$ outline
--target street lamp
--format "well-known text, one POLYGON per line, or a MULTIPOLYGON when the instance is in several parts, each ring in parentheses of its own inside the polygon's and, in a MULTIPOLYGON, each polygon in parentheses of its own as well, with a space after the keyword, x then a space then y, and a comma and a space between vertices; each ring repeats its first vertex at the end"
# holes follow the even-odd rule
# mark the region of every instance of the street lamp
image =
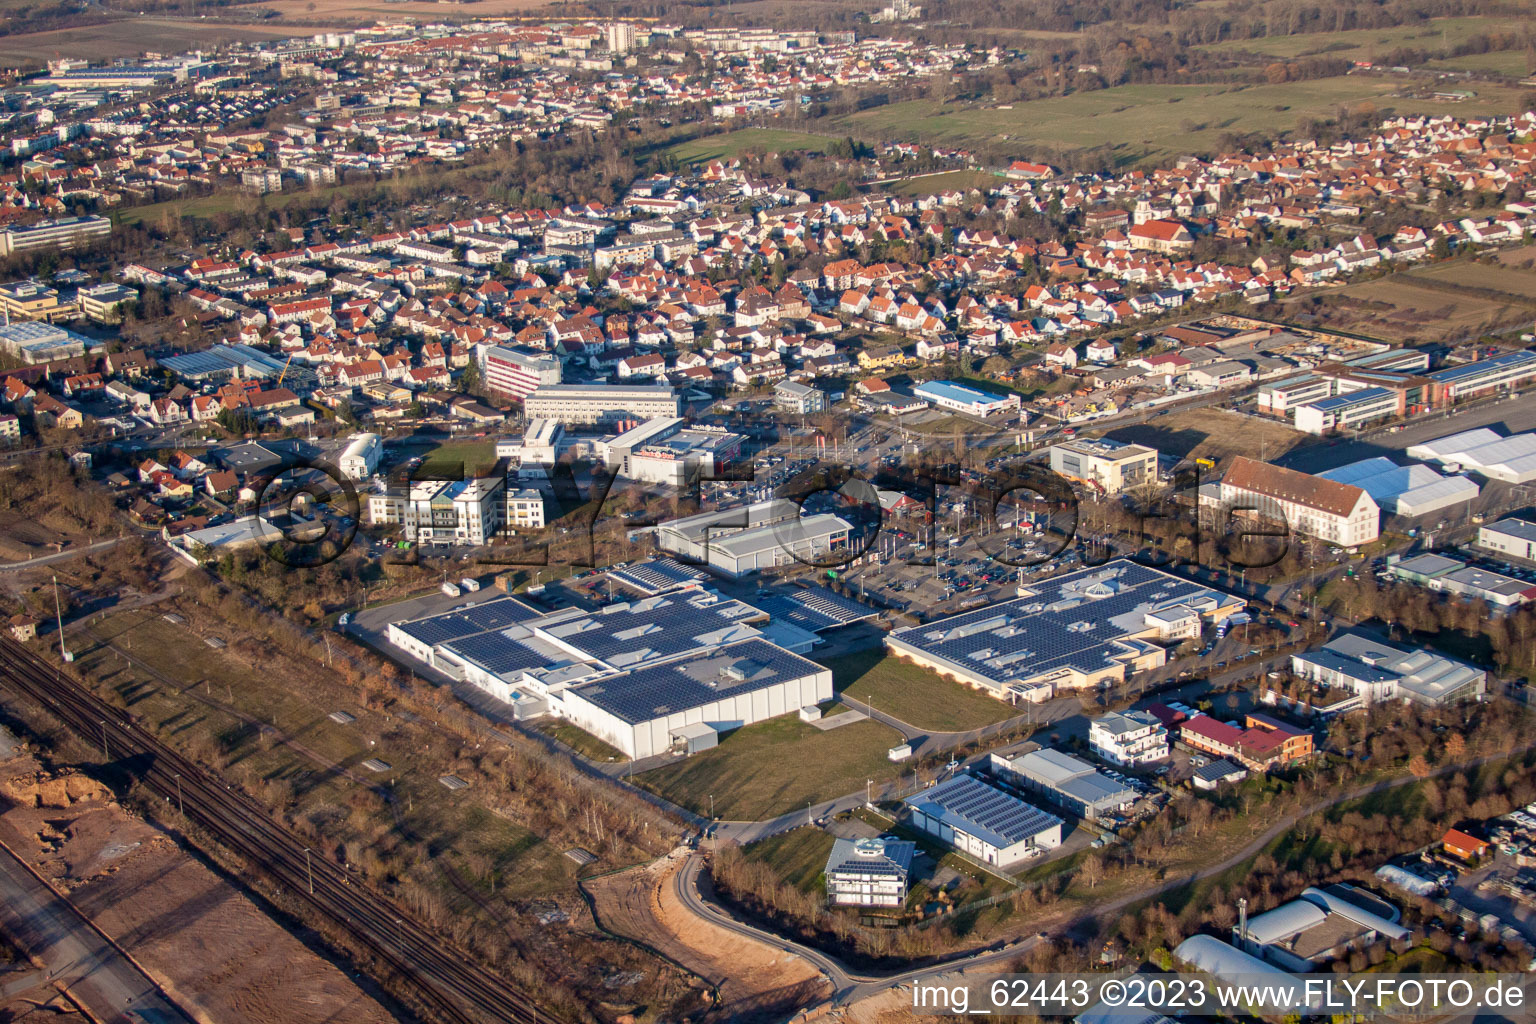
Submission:
POLYGON ((99 723, 102 731, 102 747, 104 760, 110 760, 107 737, 106 720, 102 719, 99 723))
POLYGON ((180 773, 175 773, 174 778, 176 782, 178 807, 180 815, 185 818, 184 804, 182 794, 181 777, 180 773))
POLYGON ((314 894, 314 889, 313 874, 311 860, 311 851, 308 847, 304 849, 309 892, 310 896, 314 894))

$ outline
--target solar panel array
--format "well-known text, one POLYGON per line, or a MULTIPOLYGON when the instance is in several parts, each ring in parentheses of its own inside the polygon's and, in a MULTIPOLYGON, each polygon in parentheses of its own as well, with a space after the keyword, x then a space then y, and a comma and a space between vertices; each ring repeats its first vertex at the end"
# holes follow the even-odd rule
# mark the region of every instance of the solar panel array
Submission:
POLYGON ((510 596, 505 596, 409 622, 396 624, 400 631, 426 645, 435 646, 475 634, 500 629, 538 617, 541 612, 510 596))
POLYGON ((1034 594, 891 632, 887 642, 944 660, 967 673, 996 684, 1032 678, 1067 667, 1085 674, 1104 669, 1117 653, 1128 653, 1122 638, 1143 631, 1143 613, 1212 595, 1231 602, 1237 599, 1197 583, 1123 559, 1044 581, 1034 594))
POLYGON ((675 660, 578 685, 570 691, 632 725, 814 674, 820 666, 760 638, 753 638, 723 647, 707 655, 675 660))
POLYGON ((456 655, 472 661, 488 672, 499 675, 541 667, 549 663, 545 655, 519 642, 502 631, 494 631, 465 637, 453 641, 446 649, 456 655))
POLYGON ((646 594, 660 594, 686 585, 700 582, 708 578, 708 574, 697 568, 689 566, 670 558, 658 558, 609 571, 609 578, 646 594))
POLYGON ((823 587, 796 588, 785 595, 776 594, 755 601, 756 606, 772 615, 775 620, 781 619, 800 628, 817 633, 847 625, 876 615, 877 611, 823 587))
POLYGON ((935 787, 907 799, 906 803, 941 822, 1002 849, 1018 844, 1062 824, 1062 820, 970 775, 958 775, 935 787))

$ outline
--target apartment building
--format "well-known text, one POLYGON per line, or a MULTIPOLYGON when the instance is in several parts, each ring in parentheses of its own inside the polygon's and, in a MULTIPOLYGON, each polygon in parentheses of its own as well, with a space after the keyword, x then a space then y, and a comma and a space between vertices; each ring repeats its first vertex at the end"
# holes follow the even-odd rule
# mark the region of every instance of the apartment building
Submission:
POLYGON ((1133 767, 1157 762, 1165 759, 1171 754, 1167 731, 1158 719, 1143 710, 1121 713, 1112 712, 1090 723, 1089 744, 1094 754, 1109 762, 1126 767, 1133 767))
POLYGON ((870 838, 853 839, 839 838, 835 842, 827 862, 824 875, 828 900, 836 906, 873 906, 899 908, 905 903, 911 866, 916 847, 911 841, 870 838))
POLYGON ((1344 547, 1354 547, 1370 543, 1379 536, 1379 507, 1366 491, 1359 487, 1272 465, 1237 455, 1220 484, 1219 495, 1221 504, 1235 512, 1245 512, 1284 522, 1291 531, 1344 547))
POLYGON ((414 481, 407 491, 371 495, 368 514, 373 525, 400 525, 405 540, 426 544, 482 545, 496 533, 506 513, 502 503, 507 484, 505 478, 493 476, 459 481, 414 481))

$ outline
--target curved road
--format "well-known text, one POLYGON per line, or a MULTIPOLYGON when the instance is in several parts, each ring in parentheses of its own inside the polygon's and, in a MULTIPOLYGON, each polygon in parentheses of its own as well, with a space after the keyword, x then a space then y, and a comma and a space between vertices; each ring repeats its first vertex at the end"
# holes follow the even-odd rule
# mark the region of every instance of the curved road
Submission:
MULTIPOLYGON (((801 956, 822 971, 833 987, 833 1003, 849 1003, 910 981, 917 981, 1010 959, 1030 949, 1045 937, 1043 933, 1008 944, 969 951, 938 963, 886 975, 858 974, 829 954, 742 921, 713 901, 711 883, 701 875, 704 858, 694 853, 673 878, 679 901, 694 914, 732 932, 762 941, 801 956)), ((1186 876, 1171 879, 1150 890, 1128 894, 1081 912, 1062 924, 1058 930, 1072 931, 1134 904, 1229 870, 1257 853, 1304 818, 1339 804, 1423 780, 1409 775, 1359 786, 1292 812, 1225 859, 1186 876)), ((1442 766, 1424 778, 1434 778, 1521 754, 1536 747, 1536 740, 1509 751, 1442 766)))

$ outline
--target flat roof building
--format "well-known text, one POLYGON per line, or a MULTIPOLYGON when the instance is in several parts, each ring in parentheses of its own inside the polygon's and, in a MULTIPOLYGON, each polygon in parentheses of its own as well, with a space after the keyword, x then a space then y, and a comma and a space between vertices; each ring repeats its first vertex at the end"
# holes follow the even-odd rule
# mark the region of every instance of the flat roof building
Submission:
POLYGON ((993 773, 1005 781, 1014 783, 1078 817, 1093 818, 1118 811, 1135 803, 1137 796, 1134 790, 1111 779, 1092 765, 1065 752, 1044 748, 1012 758, 991 754, 990 762, 993 773))
POLYGON ((89 339, 70 330, 47 323, 26 321, 0 325, 0 351, 29 364, 34 364, 78 357, 86 351, 89 339))
POLYGON ((847 549, 853 527, 835 514, 824 513, 801 517, 799 504, 788 499, 777 499, 673 520, 657 526, 655 534, 658 548, 694 560, 732 578, 794 563, 817 565, 836 551, 847 549))
POLYGON ((985 863, 1007 869, 1061 843, 1062 820, 971 775, 961 774, 903 800, 903 808, 913 827, 985 863))
POLYGON ((1509 557, 1536 562, 1536 524, 1526 520, 1509 518, 1479 528, 1476 546, 1509 557))
POLYGON ((1486 672, 1467 663, 1422 649, 1405 651, 1359 634, 1346 632, 1335 637, 1317 650, 1291 655, 1291 670, 1296 676, 1325 685, 1353 690, 1368 703, 1399 699, 1432 706, 1438 706, 1474 698, 1486 691, 1486 672))
POLYGON ((1106 439, 1075 440, 1052 446, 1049 451, 1051 470, 1072 480, 1096 487, 1101 493, 1113 495, 1147 483, 1155 483, 1158 478, 1157 466, 1158 454, 1154 448, 1106 439))
POLYGON ((546 384, 539 387, 524 399, 525 416, 529 419, 544 418, 555 420, 565 425, 627 425, 659 417, 677 417, 681 410, 680 400, 674 388, 664 385, 546 384))
POLYGON ((1169 623, 1190 616, 1216 623, 1241 610, 1246 602, 1230 594, 1124 559, 1025 585, 1028 592, 1017 598, 891 632, 884 643, 893 654, 1011 702, 1033 683, 1049 683, 1055 690, 1092 688, 1102 682, 1121 682, 1132 672, 1165 664, 1167 651, 1157 641, 1176 638, 1169 623))
POLYGON ((824 874, 825 885, 829 902, 835 905, 899 908, 905 903, 916 844, 910 841, 869 838, 853 839, 837 838, 829 855, 824 874))
POLYGON ((980 417, 985 417, 1019 412, 1022 400, 1015 394, 999 395, 950 381, 935 380, 924 382, 913 387, 913 394, 937 407, 980 417))
POLYGON ((555 713, 634 758, 702 747, 700 725, 719 733, 798 710, 832 698, 831 671, 767 640, 759 627, 768 624, 768 616, 753 606, 695 589, 604 606, 596 612, 575 608, 540 614, 509 598, 488 602, 467 621, 459 611, 389 625, 387 638, 402 651, 513 706, 515 713, 555 713))

